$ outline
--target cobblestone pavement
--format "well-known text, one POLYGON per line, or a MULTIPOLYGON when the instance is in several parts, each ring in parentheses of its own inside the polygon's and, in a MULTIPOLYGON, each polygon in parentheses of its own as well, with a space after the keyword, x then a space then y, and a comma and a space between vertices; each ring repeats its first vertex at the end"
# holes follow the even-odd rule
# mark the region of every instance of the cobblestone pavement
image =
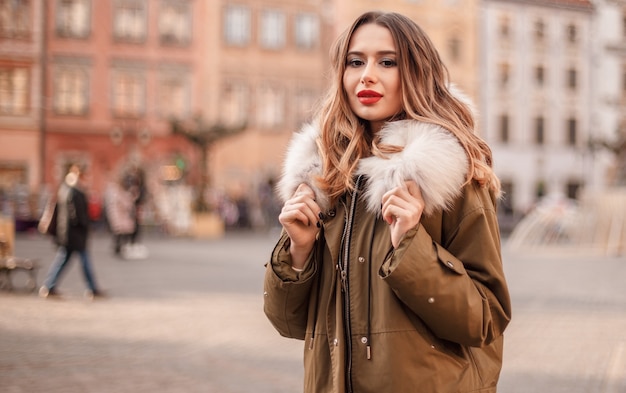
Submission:
MULTIPOLYGON (((279 337, 262 314, 262 287, 263 267, 277 234, 230 234, 219 240, 172 238, 154 234, 145 238, 150 254, 149 259, 130 261, 115 260, 110 251, 110 239, 103 233, 92 238, 92 258, 97 279, 110 296, 90 302, 83 297, 84 286, 77 260, 72 260, 72 265, 60 284, 61 300, 44 300, 31 293, 0 292, 0 393, 42 392, 59 393, 161 392, 184 393, 294 393, 302 391, 302 342, 279 337)), ((505 261, 514 307, 514 319, 506 333, 505 362, 499 387, 501 393, 533 392, 604 393, 626 393, 626 258, 567 253, 511 255, 505 250, 505 261)), ((37 234, 17 234, 16 255, 39 259, 38 283, 42 282, 54 252, 50 241, 37 234)))

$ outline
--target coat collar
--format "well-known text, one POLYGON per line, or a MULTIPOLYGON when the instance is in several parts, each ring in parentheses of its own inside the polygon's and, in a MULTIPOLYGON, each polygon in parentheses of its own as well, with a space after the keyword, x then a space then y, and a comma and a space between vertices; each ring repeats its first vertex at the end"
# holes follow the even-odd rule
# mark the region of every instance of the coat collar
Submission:
MULTIPOLYGON (((466 153, 455 136, 439 126, 414 120, 404 120, 387 123, 380 132, 382 143, 404 147, 401 152, 389 154, 388 158, 370 157, 361 159, 355 175, 365 175, 368 179, 365 195, 368 211, 380 215, 382 197, 388 190, 402 185, 405 180, 414 180, 420 187, 425 203, 424 212, 427 216, 437 210, 448 208, 455 197, 459 196, 468 168, 468 161, 466 153)), ((324 212, 331 208, 328 197, 315 183, 314 178, 321 174, 322 163, 317 144, 320 131, 315 124, 306 124, 298 133, 294 134, 288 146, 281 179, 277 185, 278 194, 283 202, 290 198, 301 183, 306 183, 314 190, 317 202, 324 212)))

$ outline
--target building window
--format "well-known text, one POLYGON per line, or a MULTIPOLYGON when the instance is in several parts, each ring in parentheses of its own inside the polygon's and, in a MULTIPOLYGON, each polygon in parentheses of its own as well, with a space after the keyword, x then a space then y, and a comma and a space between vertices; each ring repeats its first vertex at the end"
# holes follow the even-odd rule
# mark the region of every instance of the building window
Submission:
POLYGON ((567 130, 568 132, 567 137, 567 141, 569 146, 576 146, 577 144, 578 137, 577 132, 577 120, 573 118, 571 118, 567 120, 567 130))
POLYGON ((578 199, 579 195, 579 192, 582 186, 582 182, 575 180, 571 180, 567 182, 566 187, 566 192, 567 198, 574 199, 578 199))
POLYGON ((161 71, 159 79, 158 90, 158 100, 159 112, 164 118, 168 118, 172 117, 180 119, 188 117, 191 111, 191 87, 189 74, 189 70, 176 67, 171 67, 173 68, 161 71))
POLYGON ((188 0, 162 0, 159 14, 158 25, 160 41, 162 44, 181 45, 185 45, 190 43, 191 39, 192 20, 191 19, 191 6, 188 0))
POLYGON ((545 196, 547 192, 546 188, 546 184, 544 180, 539 180, 536 182, 535 189, 535 194, 537 198, 538 199, 539 199, 545 196))
POLYGON ((54 112, 59 115, 83 115, 87 113, 89 105, 88 97, 89 95, 89 88, 88 73, 83 67, 77 66, 56 66, 54 76, 54 112))
POLYGON ((543 117, 537 117, 535 120, 535 144, 538 145, 544 145, 545 141, 544 128, 544 124, 545 122, 543 117))
POLYGON ((56 17, 56 32, 58 36, 72 38, 86 38, 90 32, 91 6, 91 0, 60 0, 57 2, 56 17))
POLYGON ((236 6, 227 6, 225 11, 224 32, 224 39, 227 45, 238 46, 243 46, 248 45, 250 41, 251 23, 251 12, 249 8, 245 6, 236 6))
POLYGON ((499 121, 499 140, 501 143, 506 144, 509 142, 510 134, 510 123, 508 114, 504 114, 500 116, 499 121))
POLYGON ((295 22, 295 43, 298 48, 306 50, 316 48, 319 42, 320 28, 318 15, 306 13, 301 13, 296 15, 295 22))
POLYGON ((123 1, 117 0, 114 5, 113 16, 113 35, 116 40, 137 43, 141 43, 145 41, 147 33, 147 7, 144 0, 127 0, 123 1))
POLYGON ((261 15, 260 30, 259 34, 260 36, 260 43, 262 47, 269 49, 279 49, 285 46, 286 36, 286 17, 283 11, 275 10, 264 10, 261 15))
POLYGON ((573 44, 577 42, 578 38, 578 33, 577 28, 575 24, 569 24, 566 29, 567 29, 567 39, 568 43, 573 44))
POLYGON ((260 128, 273 128, 284 125, 285 113, 285 94, 283 90, 278 87, 276 83, 269 83, 260 87, 258 94, 257 109, 257 123, 260 128))
POLYGON ((24 115, 28 113, 29 109, 30 71, 27 67, 10 67, 0 66, 0 115, 24 115))
POLYGON ((569 89, 574 90, 577 88, 577 70, 573 68, 572 68, 567 71, 567 85, 569 89))
POLYGON ((501 38, 505 40, 510 38, 511 31, 510 26, 510 20, 508 16, 503 16, 500 18, 499 25, 499 34, 501 38))
POLYGON ((130 117, 135 118, 144 116, 145 111, 145 93, 146 89, 145 70, 140 68, 132 69, 124 69, 120 68, 113 71, 112 86, 112 111, 114 116, 119 117, 130 117))
POLYGON ((545 70, 543 66, 540 65, 535 68, 535 79, 537 86, 544 86, 545 80, 545 70))
POLYGON ((224 87, 221 102, 221 117, 220 121, 224 124, 230 126, 237 126, 247 123, 250 104, 249 100, 250 94, 250 89, 246 83, 239 81, 232 81, 227 83, 224 87))
POLYGON ((501 87, 507 87, 509 83, 510 79, 510 65, 507 63, 501 63, 499 66, 499 82, 501 87))
POLYGON ((544 21, 540 19, 539 19, 535 21, 534 26, 534 34, 535 40, 539 42, 543 42, 545 35, 546 26, 544 21))
POLYGON ((0 37, 16 38, 18 39, 29 38, 31 33, 31 0, 0 0, 0 37))
MULTIPOLYGON (((16 186, 23 185, 28 183, 27 169, 27 165, 12 162, 0 161, 0 203, 2 203, 3 208, 9 204, 13 209, 13 201, 11 196, 7 195, 6 190, 11 190, 16 189, 16 186)), ((26 214, 30 217, 30 212, 26 214)))
POLYGON ((451 61, 455 63, 459 63, 461 59, 461 40, 457 37, 452 37, 448 42, 449 57, 451 61))

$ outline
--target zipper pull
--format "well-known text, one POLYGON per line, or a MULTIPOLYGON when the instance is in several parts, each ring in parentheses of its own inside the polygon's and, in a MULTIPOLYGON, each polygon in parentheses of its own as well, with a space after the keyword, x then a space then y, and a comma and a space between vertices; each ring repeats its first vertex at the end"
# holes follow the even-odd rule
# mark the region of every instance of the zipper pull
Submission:
POLYGON ((341 270, 341 276, 342 292, 346 292, 347 286, 346 288, 346 283, 347 275, 345 270, 341 270))

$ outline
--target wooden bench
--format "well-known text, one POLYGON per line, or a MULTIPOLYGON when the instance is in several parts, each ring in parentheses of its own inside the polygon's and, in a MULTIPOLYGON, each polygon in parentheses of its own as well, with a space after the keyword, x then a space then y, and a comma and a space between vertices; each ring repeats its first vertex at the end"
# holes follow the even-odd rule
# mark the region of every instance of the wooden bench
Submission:
POLYGON ((36 260, 8 255, 8 242, 0 240, 0 289, 11 291, 29 291, 34 292, 37 288, 37 276, 38 264, 36 260))

